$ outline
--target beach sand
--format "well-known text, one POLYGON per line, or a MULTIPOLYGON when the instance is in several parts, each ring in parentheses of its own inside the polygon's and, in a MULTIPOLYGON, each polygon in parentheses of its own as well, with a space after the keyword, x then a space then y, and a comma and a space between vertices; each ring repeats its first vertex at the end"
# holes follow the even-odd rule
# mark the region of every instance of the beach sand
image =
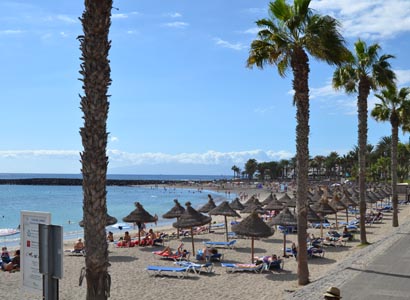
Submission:
MULTIPOLYGON (((294 258, 285 258, 284 271, 266 271, 260 274, 244 272, 228 273, 218 262, 214 263, 214 273, 196 275, 191 272, 187 278, 179 279, 174 275, 152 277, 146 270, 147 265, 158 265, 175 266, 172 261, 160 260, 152 254, 152 251, 164 249, 160 247, 142 247, 120 248, 110 245, 109 249, 110 273, 112 281, 110 299, 120 300, 125 299, 136 299, 140 298, 145 300, 166 298, 171 299, 195 299, 199 300, 218 299, 285 299, 292 296, 293 292, 301 289, 297 283, 297 264, 294 258)), ((344 260, 349 260, 363 249, 359 245, 359 237, 356 233, 354 241, 348 242, 346 246, 340 247, 326 247, 324 258, 309 258, 310 281, 315 282, 341 267, 344 260)), ((60 300, 77 300, 86 298, 86 279, 80 287, 79 280, 81 269, 85 266, 84 257, 78 256, 64 256, 64 277, 59 283, 60 293, 60 300)), ((25 295, 20 292, 21 272, 12 273, 4 272, 1 274, 0 287, 3 299, 41 299, 41 296, 25 295)), ((219 249, 219 252, 224 254, 224 262, 241 263, 251 263, 251 239, 238 238, 234 249, 219 249)), ((271 238, 255 239, 255 255, 259 256, 275 254, 282 255, 283 251, 283 235, 277 231, 271 238)), ((394 230, 391 225, 391 213, 385 213, 382 222, 367 228, 368 240, 371 244, 384 239, 394 230)), ((204 248, 202 241, 225 241, 224 229, 220 228, 213 233, 200 234, 195 236, 195 250, 204 248)), ((175 250, 182 241, 188 251, 191 251, 191 237, 185 237, 179 240, 172 239, 164 243, 175 250)), ((410 220, 410 206, 401 206, 399 217, 400 223, 410 220)), ((264 200, 268 194, 268 190, 252 189, 248 188, 241 190, 246 192, 250 195, 260 192, 260 200, 264 200)), ((287 245, 296 240, 296 235, 287 235, 287 245)), ((308 232, 320 237, 320 229, 309 229, 308 232)), ((338 216, 339 221, 344 221, 344 213, 340 212, 338 216)), ((73 242, 64 242, 67 249, 72 247, 73 242)), ((215 218, 215 222, 221 223, 223 218, 215 218)), ((372 255, 366 255, 363 260, 368 259, 372 255)), ((315 288, 325 290, 327 286, 315 288)), ((305 299, 304 295, 294 299, 305 299)), ((317 298, 306 297, 312 300, 317 298)), ((192 255, 191 260, 196 261, 192 255)), ((332 222, 334 218, 328 218, 332 222)))

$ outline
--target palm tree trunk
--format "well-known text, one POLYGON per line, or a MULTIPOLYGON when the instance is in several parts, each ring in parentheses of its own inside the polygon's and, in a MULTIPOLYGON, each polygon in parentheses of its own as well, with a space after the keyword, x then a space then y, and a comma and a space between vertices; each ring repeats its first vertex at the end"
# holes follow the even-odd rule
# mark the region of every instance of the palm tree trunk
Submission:
POLYGON ((307 210, 308 180, 309 152, 308 146, 309 128, 309 92, 308 81, 309 71, 308 58, 303 49, 296 49, 291 63, 294 77, 293 86, 295 92, 294 101, 297 109, 296 116, 297 121, 296 134, 296 157, 297 161, 296 165, 297 175, 296 179, 297 183, 297 214, 298 248, 298 281, 299 285, 305 285, 309 283, 309 272, 307 260, 307 242, 306 238, 307 230, 307 210))
POLYGON ((110 289, 110 276, 108 272, 108 245, 106 241, 106 232, 105 228, 107 211, 106 202, 106 178, 108 159, 106 154, 107 138, 106 124, 109 106, 107 92, 111 82, 108 55, 110 44, 108 40, 112 5, 112 0, 85 0, 85 8, 81 20, 83 27, 84 35, 79 37, 82 54, 81 74, 83 75, 83 87, 85 95, 81 97, 81 108, 84 114, 84 125, 80 130, 84 150, 81 155, 83 182, 83 192, 84 234, 86 251, 87 255, 85 259, 86 268, 87 300, 105 300, 109 297, 110 289))
POLYGON ((359 162, 359 192, 360 222, 360 236, 361 244, 367 244, 366 229, 365 225, 366 205, 365 199, 366 187, 366 161, 367 133, 368 129, 367 124, 367 97, 369 93, 370 89, 370 85, 365 79, 361 79, 359 83, 359 89, 357 105, 358 107, 358 134, 359 156, 358 154, 359 162))
POLYGON ((397 182, 397 157, 398 135, 398 124, 394 124, 397 123, 392 121, 392 138, 391 161, 391 166, 392 188, 392 201, 393 207, 392 226, 394 227, 398 227, 399 225, 398 214, 398 205, 397 182))

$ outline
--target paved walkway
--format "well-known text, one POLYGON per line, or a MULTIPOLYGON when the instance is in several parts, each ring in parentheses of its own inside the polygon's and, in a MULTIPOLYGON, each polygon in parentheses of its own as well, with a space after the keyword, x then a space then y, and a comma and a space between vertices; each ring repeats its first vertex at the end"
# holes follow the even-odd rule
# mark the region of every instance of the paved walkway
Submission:
POLYGON ((341 296, 346 300, 353 300, 357 299, 364 300, 368 299, 375 300, 399 300, 410 299, 410 221, 402 225, 393 231, 392 235, 382 240, 359 251, 351 258, 338 264, 334 270, 326 276, 298 290, 290 295, 287 299, 303 299, 316 300, 323 299, 323 294, 326 289, 331 286, 338 286, 341 290, 341 296))

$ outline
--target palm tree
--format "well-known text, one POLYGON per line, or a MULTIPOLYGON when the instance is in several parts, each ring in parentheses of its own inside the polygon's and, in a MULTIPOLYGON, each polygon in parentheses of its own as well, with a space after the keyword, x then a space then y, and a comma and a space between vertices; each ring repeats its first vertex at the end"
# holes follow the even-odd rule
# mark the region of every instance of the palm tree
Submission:
POLYGON ((383 55, 379 57, 378 53, 380 49, 379 44, 374 44, 368 47, 365 42, 359 39, 355 44, 355 55, 352 61, 336 69, 333 75, 333 86, 337 89, 343 88, 348 93, 358 93, 357 99, 358 113, 358 126, 359 166, 359 188, 360 210, 360 238, 362 244, 367 244, 365 225, 365 220, 366 204, 365 200, 366 178, 366 157, 367 135, 368 128, 367 123, 367 100, 371 90, 376 90, 380 87, 388 86, 395 78, 395 74, 391 69, 388 60, 394 56, 390 55, 383 55))
POLYGON ((239 169, 235 164, 234 167, 233 165, 231 169, 234 173, 234 180, 238 174, 238 178, 239 176, 239 169))
POLYGON ((250 52, 247 63, 248 67, 256 66, 262 69, 266 65, 276 65, 280 76, 285 77, 288 70, 292 69, 294 95, 293 102, 296 106, 296 116, 297 120, 296 135, 297 179, 298 243, 299 248, 298 263, 298 281, 301 286, 309 283, 309 274, 307 262, 307 245, 306 241, 307 221, 307 206, 309 155, 308 143, 309 129, 309 59, 308 54, 330 64, 338 64, 348 59, 350 53, 344 45, 344 41, 338 30, 339 24, 335 19, 329 16, 316 15, 309 7, 311 0, 294 0, 293 5, 288 5, 285 0, 277 0, 269 3, 269 18, 256 21, 256 25, 262 29, 258 32, 258 39, 252 42, 250 52))
POLYGON ((81 155, 83 182, 83 192, 84 236, 87 255, 85 259, 86 270, 87 292, 86 299, 100 300, 108 298, 110 290, 110 276, 108 272, 108 246, 106 240, 106 232, 105 228, 107 212, 106 199, 106 178, 108 159, 106 152, 107 140, 106 124, 109 106, 107 91, 111 83, 110 74, 110 67, 108 56, 110 45, 108 37, 111 19, 112 0, 101 1, 97 0, 85 0, 85 9, 81 18, 84 35, 78 37, 82 54, 81 72, 85 96, 81 96, 81 109, 83 113, 84 124, 80 131, 84 149, 81 155))
POLYGON ((405 88, 397 89, 396 85, 392 84, 378 94, 374 95, 382 102, 376 104, 374 108, 371 112, 371 115, 378 121, 390 121, 392 133, 391 138, 391 158, 392 198, 393 210, 392 227, 399 227, 398 214, 398 205, 397 182, 397 159, 398 135, 399 127, 406 129, 409 124, 408 120, 410 113, 410 88, 405 88))

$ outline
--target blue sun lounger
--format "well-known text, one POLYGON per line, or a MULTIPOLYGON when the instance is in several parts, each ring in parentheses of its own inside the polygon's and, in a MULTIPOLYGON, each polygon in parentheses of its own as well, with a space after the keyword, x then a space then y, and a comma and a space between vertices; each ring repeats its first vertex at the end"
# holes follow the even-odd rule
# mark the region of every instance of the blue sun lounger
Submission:
POLYGON ((236 242, 236 240, 232 240, 228 242, 224 242, 208 241, 204 241, 203 243, 208 247, 224 247, 228 248, 233 249, 236 242))
POLYGON ((159 276, 163 275, 164 272, 170 272, 175 275, 179 278, 183 278, 188 275, 188 273, 191 268, 190 266, 186 266, 182 267, 183 266, 178 267, 166 266, 157 266, 151 265, 146 268, 146 269, 150 275, 155 276, 159 276))
POLYGON ((225 263, 221 263, 221 266, 226 268, 226 272, 229 273, 233 273, 237 271, 248 271, 258 273, 263 273, 261 272, 267 268, 266 264, 264 263, 256 265, 257 264, 245 264, 225 263))
POLYGON ((186 261, 179 261, 174 263, 182 267, 188 267, 196 273, 200 275, 201 271, 205 271, 207 273, 213 273, 213 263, 211 262, 207 262, 203 264, 186 261))

